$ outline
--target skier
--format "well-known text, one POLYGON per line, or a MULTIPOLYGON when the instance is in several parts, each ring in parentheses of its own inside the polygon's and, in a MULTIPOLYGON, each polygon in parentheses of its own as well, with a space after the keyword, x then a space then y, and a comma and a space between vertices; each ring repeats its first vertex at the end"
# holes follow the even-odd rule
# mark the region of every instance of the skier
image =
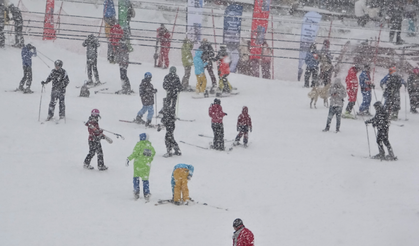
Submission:
POLYGON ((174 155, 180 156, 182 154, 178 145, 174 137, 175 123, 176 120, 175 115, 175 109, 169 107, 163 111, 163 116, 161 120, 162 124, 164 125, 166 129, 165 140, 165 144, 167 152, 162 156, 165 157, 170 157, 173 155, 171 151, 173 149, 174 151, 174 155))
POLYGON ((117 47, 116 57, 116 61, 118 62, 120 69, 120 76, 122 87, 123 88, 115 93, 117 94, 124 94, 129 95, 134 92, 131 89, 130 81, 127 74, 127 69, 129 65, 129 50, 125 37, 122 37, 119 42, 119 44, 117 47))
POLYGON ((157 67, 162 67, 165 69, 169 67, 169 58, 168 56, 170 48, 170 40, 171 36, 169 32, 163 24, 160 25, 162 26, 157 29, 157 42, 160 42, 160 53, 157 67))
POLYGON ((409 77, 407 81, 407 85, 410 101, 410 112, 416 114, 419 112, 415 109, 419 106, 419 67, 415 67, 413 70, 413 72, 409 77))
POLYGON ((22 33, 23 29, 23 21, 21 12, 18 7, 17 7, 12 4, 10 4, 9 7, 9 11, 10 11, 12 15, 12 20, 14 21, 15 35, 15 44, 11 46, 14 46, 12 47, 23 48, 24 46, 24 38, 22 33))
POLYGON ((317 83, 318 71, 319 59, 318 52, 316 48, 316 43, 312 43, 310 47, 309 53, 308 51, 305 58, 306 67, 305 76, 305 83, 304 87, 308 88, 310 83, 310 77, 312 77, 312 80, 311 87, 314 87, 317 83))
POLYGON ((119 45, 120 41, 124 34, 124 32, 120 25, 118 24, 114 24, 110 30, 109 40, 110 42, 110 47, 108 44, 108 61, 111 63, 115 63, 117 50, 119 45))
POLYGON ((8 9, 5 3, 4 4, 4 0, 0 0, 0 48, 4 48, 5 44, 5 40, 4 29, 5 24, 9 21, 9 16, 8 9))
POLYGON ((391 146, 388 137, 390 121, 389 120, 389 115, 386 111, 385 106, 384 108, 379 100, 373 105, 375 107, 376 113, 374 117, 364 122, 366 124, 372 123, 373 127, 377 127, 378 131, 376 137, 377 137, 377 141, 379 153, 371 158, 385 160, 397 160, 397 157, 395 157, 391 146), (385 157, 385 153, 383 143, 385 144, 388 150, 389 155, 385 157))
POLYGON ((358 82, 357 73, 359 69, 357 65, 353 65, 348 71, 348 74, 345 81, 346 81, 346 89, 348 96, 348 102, 345 113, 341 116, 344 118, 354 118, 355 116, 351 114, 351 112, 354 106, 357 99, 358 86, 358 82))
POLYGON ((216 84, 216 78, 213 71, 213 66, 212 62, 215 58, 213 57, 215 56, 213 47, 212 46, 208 41, 206 38, 204 38, 200 47, 200 48, 203 52, 201 58, 204 64, 206 64, 203 68, 207 70, 212 82, 212 86, 210 90, 210 94, 214 94, 217 85, 216 84))
POLYGON ((100 44, 97 38, 92 34, 91 33, 88 37, 82 44, 83 47, 87 47, 87 53, 86 51, 87 61, 87 65, 86 63, 87 68, 88 78, 87 85, 93 85, 92 74, 92 70, 93 70, 96 81, 95 85, 99 85, 100 83, 99 76, 97 68, 97 49, 100 45, 100 44))
POLYGON ((244 147, 247 147, 248 141, 248 133, 249 131, 252 132, 252 124, 250 115, 248 113, 248 107, 244 106, 242 110, 242 113, 239 115, 237 123, 237 131, 239 132, 235 139, 235 141, 233 145, 235 146, 240 144, 240 140, 243 135, 243 139, 244 147))
POLYGON ((371 89, 374 89, 375 87, 371 80, 370 73, 370 65, 366 64, 362 72, 359 77, 359 81, 361 89, 361 92, 363 96, 363 100, 361 105, 359 109, 358 115, 363 116, 371 116, 369 109, 371 102, 371 89))
POLYGON ((59 103, 59 113, 60 119, 65 119, 65 98, 66 88, 70 82, 67 73, 63 68, 63 63, 61 60, 57 60, 54 62, 55 68, 51 72, 45 82, 43 80, 41 83, 43 86, 48 83, 52 81, 51 100, 49 105, 48 116, 46 120, 47 121, 51 120, 54 114, 55 106, 58 99, 59 103))
POLYGON ((185 72, 185 73, 182 79, 182 83, 183 91, 192 91, 192 90, 189 85, 189 80, 191 72, 191 68, 194 63, 192 54, 193 44, 188 38, 185 38, 183 42, 182 49, 181 47, 182 62, 185 72))
POLYGON ((254 246, 254 236, 252 232, 244 226, 243 222, 240 218, 236 218, 233 223, 233 227, 235 231, 233 234, 233 246, 254 246))
POLYGON ((163 89, 165 89, 167 94, 166 93, 166 98, 163 99, 163 103, 164 105, 162 109, 159 113, 163 113, 161 112, 165 110, 165 108, 172 108, 174 112, 175 111, 178 94, 182 89, 182 85, 178 76, 176 73, 176 67, 172 66, 169 70, 169 74, 166 75, 164 79, 163 85, 163 89))
POLYGON ((224 151, 224 132, 223 121, 223 117, 227 115, 227 113, 224 113, 220 104, 222 104, 221 103, 220 99, 216 98, 215 98, 213 103, 209 108, 209 115, 211 118, 211 126, 214 134, 213 145, 210 146, 212 149, 224 151))
POLYGON ((400 45, 404 43, 404 42, 401 38, 401 32, 403 17, 404 10, 403 9, 403 2, 401 1, 397 1, 395 2, 391 2, 388 10, 387 13, 390 17, 387 17, 389 22, 390 32, 389 36, 390 42, 393 42, 395 33, 396 31, 396 44, 400 45))
POLYGON ((385 98, 384 107, 389 112, 391 120, 398 120, 398 113, 401 108, 400 105, 400 89, 402 85, 406 85, 405 81, 402 78, 397 72, 397 70, 395 66, 389 68, 389 73, 381 80, 380 85, 382 89, 384 89, 383 97, 385 98))
POLYGON ((94 109, 91 111, 91 115, 88 120, 85 124, 88 128, 89 136, 88 140, 89 148, 89 152, 84 161, 84 168, 91 170, 95 168, 90 165, 91 160, 97 152, 98 170, 103 171, 109 169, 104 164, 103 152, 100 140, 102 139, 106 139, 106 137, 103 133, 103 131, 99 126, 98 122, 100 117, 100 112, 98 109, 94 109))
POLYGON ((154 94, 157 93, 157 89, 154 89, 153 85, 151 83, 152 75, 150 72, 146 72, 144 76, 144 78, 141 82, 139 88, 139 95, 140 95, 143 106, 141 110, 138 113, 136 117, 135 122, 141 124, 145 124, 146 127, 151 126, 151 121, 153 117, 154 113, 154 94), (148 112, 147 117, 147 122, 145 122, 142 118, 143 114, 147 111, 148 112))
POLYGON ((199 50, 195 51, 195 56, 193 60, 195 69, 194 69, 196 77, 197 77, 196 92, 199 95, 203 93, 204 93, 204 97, 206 95, 208 95, 208 93, 206 89, 207 81, 204 68, 205 68, 206 65, 201 58, 203 52, 201 49, 197 49, 199 50))
POLYGON ((340 132, 341 117, 343 106, 343 102, 346 95, 345 89, 339 78, 337 78, 334 83, 333 83, 329 89, 328 93, 330 97, 330 101, 329 110, 326 126, 326 128, 322 131, 325 132, 329 131, 331 122, 334 115, 336 115, 336 132, 340 132))
POLYGON ((36 48, 30 44, 27 44, 27 45, 23 47, 21 52, 23 69, 24 76, 20 82, 18 90, 23 92, 26 93, 33 93, 33 92, 30 88, 32 81, 32 56, 37 56, 36 48), (26 81, 26 88, 24 88, 24 86, 26 81))
MULTIPOLYGON (((230 59, 228 55, 227 55, 222 58, 221 59, 221 60, 218 71, 219 75, 219 90, 223 93, 230 93, 232 89, 232 87, 227 78, 230 73, 229 62, 230 64, 230 59)), ((216 96, 220 96, 220 94, 216 93, 219 94, 216 96)))
POLYGON ((272 54, 272 50, 268 45, 266 41, 265 41, 262 46, 261 68, 262 70, 262 78, 269 79, 271 79, 271 75, 270 70, 271 66, 272 54))
POLYGON ((194 171, 194 167, 191 165, 181 163, 176 165, 175 166, 172 173, 171 180, 172 191, 173 197, 173 201, 175 205, 181 205, 182 200, 184 205, 188 205, 189 201, 191 200, 189 195, 188 182, 192 178, 194 171))
POLYGON ((143 183, 143 191, 144 197, 148 202, 151 195, 149 187, 149 179, 151 164, 156 153, 154 148, 149 140, 149 135, 146 133, 139 134, 140 141, 136 145, 131 155, 127 158, 126 162, 126 166, 128 166, 130 161, 134 159, 134 164, 133 187, 134 197, 136 200, 139 199, 140 191, 140 182, 139 178, 141 178, 143 183))

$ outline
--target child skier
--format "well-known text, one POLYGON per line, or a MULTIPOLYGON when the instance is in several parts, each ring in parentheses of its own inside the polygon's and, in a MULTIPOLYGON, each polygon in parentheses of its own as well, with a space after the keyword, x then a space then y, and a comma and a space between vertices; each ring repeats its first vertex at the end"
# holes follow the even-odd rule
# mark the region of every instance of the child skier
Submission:
POLYGON ((111 143, 111 140, 104 135, 102 128, 101 130, 98 123, 100 116, 100 111, 97 109, 93 109, 89 118, 88 122, 85 124, 88 128, 89 136, 88 140, 89 148, 89 152, 84 161, 84 168, 91 170, 95 168, 90 165, 91 160, 96 153, 97 153, 98 166, 98 170, 103 171, 109 169, 104 164, 103 154, 102 147, 100 141, 101 139, 105 139, 111 143))
POLYGON ((148 139, 149 139, 149 135, 145 133, 141 133, 139 136, 140 140, 136 145, 131 155, 127 159, 126 166, 129 166, 129 162, 135 158, 134 165, 134 175, 133 179, 134 197, 136 200, 139 199, 140 189, 139 178, 141 178, 143 182, 143 189, 144 197, 148 202, 151 195, 149 187, 149 177, 151 166, 151 162, 152 162, 156 152, 151 143, 148 139))
POLYGON ((188 185, 188 180, 191 180, 194 171, 194 167, 191 165, 181 163, 176 165, 172 173, 171 180, 173 199, 174 204, 177 205, 181 205, 181 200, 183 200, 183 205, 188 205, 189 199, 190 201, 188 185))
POLYGON ((237 131, 239 132, 235 139, 235 141, 233 145, 235 146, 240 144, 240 140, 243 135, 243 139, 244 147, 247 147, 248 141, 248 135, 249 129, 251 133, 252 131, 252 127, 251 118, 249 114, 248 113, 248 109, 245 105, 242 110, 242 113, 239 115, 237 123, 237 131))
POLYGON ((136 117, 135 122, 141 124, 145 124, 146 127, 151 126, 151 121, 153 117, 154 113, 154 95, 157 91, 157 89, 154 89, 153 85, 151 83, 152 74, 150 72, 146 72, 142 81, 139 87, 139 92, 143 106, 141 110, 138 113, 136 117), (148 111, 147 118, 147 122, 145 122, 142 118, 143 114, 147 111, 148 111))

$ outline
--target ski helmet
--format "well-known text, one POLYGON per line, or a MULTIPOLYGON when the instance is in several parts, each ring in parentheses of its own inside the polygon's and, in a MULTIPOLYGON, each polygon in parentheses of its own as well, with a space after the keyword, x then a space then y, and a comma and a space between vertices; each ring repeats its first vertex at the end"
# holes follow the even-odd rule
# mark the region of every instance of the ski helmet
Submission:
POLYGON ((146 133, 142 133, 140 134, 139 135, 140 141, 148 140, 149 139, 149 135, 146 133))
POLYGON ((382 107, 382 105, 381 101, 378 101, 373 104, 374 108, 378 108, 382 107))
POLYGON ((169 70, 170 72, 171 73, 177 74, 176 73, 176 67, 172 66, 172 68, 171 66, 169 70))
POLYGON ((144 78, 152 78, 152 74, 150 72, 146 72, 144 76, 144 78))
POLYGON ((96 116, 94 117, 99 116, 100 118, 100 111, 97 109, 93 109, 91 112, 91 116, 96 116))
POLYGON ((220 104, 221 103, 220 99, 216 98, 214 100, 215 105, 216 104, 220 104))
POLYGON ((56 60, 54 63, 55 66, 61 68, 62 68, 63 64, 64 63, 60 60, 56 60))
POLYGON ((415 67, 413 70, 413 73, 417 75, 419 75, 419 67, 415 67))
POLYGON ((233 223, 233 227, 237 227, 236 228, 242 225, 243 225, 243 221, 239 218, 235 219, 233 223))

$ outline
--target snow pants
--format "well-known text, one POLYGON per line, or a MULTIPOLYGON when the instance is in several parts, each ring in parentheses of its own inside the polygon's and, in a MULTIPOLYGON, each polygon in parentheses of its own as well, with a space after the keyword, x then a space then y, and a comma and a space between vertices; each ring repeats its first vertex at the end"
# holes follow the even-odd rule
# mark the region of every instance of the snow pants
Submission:
POLYGON ((359 112, 369 112, 369 110, 371 102, 371 90, 367 91, 361 91, 363 98, 362 104, 361 105, 359 109, 359 112))
POLYGON ((188 201, 189 199, 188 179, 187 178, 189 174, 189 170, 186 168, 179 168, 173 171, 173 173, 174 181, 175 179, 175 184, 173 192, 173 198, 174 202, 180 202, 181 198, 184 201, 188 201))
POLYGON ((188 88, 189 84, 189 80, 191 73, 191 66, 184 66, 185 73, 182 79, 182 84, 183 90, 186 90, 188 88))
POLYGON ((112 45, 110 41, 108 41, 108 47, 107 54, 107 58, 110 63, 115 63, 115 53, 116 47, 112 45))
POLYGON ((104 162, 102 146, 101 145, 100 140, 96 141, 89 141, 89 152, 84 161, 84 163, 90 165, 90 163, 95 154, 97 153, 97 157, 98 167, 100 167, 104 166, 104 162))
POLYGON ((131 87, 129 79, 127 75, 127 68, 123 67, 120 66, 120 78, 122 83, 122 87, 123 91, 129 92, 130 90, 131 92, 131 87))
POLYGON ((216 87, 216 78, 213 71, 213 66, 212 61, 208 61, 207 67, 203 68, 207 70, 209 75, 211 79, 212 85, 214 87, 216 87))
POLYGON ((262 60, 261 64, 262 74, 262 78, 269 79, 271 79, 271 75, 270 70, 271 66, 271 62, 263 62, 262 60))
POLYGON ((174 138, 174 136, 175 124, 173 123, 174 124, 166 125, 165 146, 166 144, 167 153, 169 153, 172 149, 172 147, 175 151, 180 149, 177 143, 174 138))
POLYGON ((219 83, 219 89, 223 92, 227 92, 227 93, 231 92, 232 88, 232 87, 228 80, 226 76, 222 77, 224 78, 220 78, 219 83))
POLYGON ((152 119, 154 114, 154 105, 150 105, 146 106, 143 106, 141 110, 137 113, 137 116, 141 117, 146 113, 144 112, 148 112, 147 117, 147 121, 150 121, 150 123, 152 119))
POLYGON ((207 81, 205 74, 206 73, 201 73, 203 74, 196 75, 197 79, 196 91, 199 93, 203 93, 206 89, 207 81))
POLYGON ((48 114, 51 117, 55 116, 54 115, 55 107, 57 103, 57 99, 59 102, 59 115, 60 117, 64 117, 65 115, 65 94, 62 92, 58 90, 52 90, 51 95, 51 100, 49 105, 48 114))
MULTIPOLYGON (((133 190, 135 194, 139 194, 140 192, 140 178, 138 177, 133 177, 133 190)), ((143 184, 143 192, 144 196, 148 194, 150 194, 149 184, 149 180, 142 180, 143 184)))
POLYGON ((0 23, 0 48, 3 48, 5 45, 5 41, 4 28, 4 24, 0 23))
POLYGON ((400 93, 396 91, 393 95, 386 98, 385 99, 384 106, 389 112, 391 117, 393 118, 397 118, 399 110, 401 109, 400 104, 400 93))
POLYGON ((416 108, 419 107, 419 92, 411 92, 410 94, 409 92, 410 104, 411 111, 416 111, 416 108))
POLYGON ((351 112, 355 104, 355 102, 348 102, 346 109, 346 112, 352 113, 351 112))
POLYGON ((93 71, 95 78, 97 84, 100 80, 99 81, 99 76, 97 68, 97 58, 88 58, 87 61, 87 68, 88 78, 89 82, 92 81, 92 71, 93 71))
POLYGON ((389 141, 388 136, 389 128, 385 129, 378 129, 377 134, 377 142, 380 155, 384 157, 385 155, 385 153, 383 143, 387 148, 390 156, 394 156, 392 148, 389 141))
POLYGON ((26 83, 27 88, 30 88, 32 80, 32 70, 31 66, 23 66, 23 72, 24 74, 22 80, 21 80, 19 85, 19 89, 23 89, 23 86, 25 85, 25 81, 26 83))
POLYGON ((162 67, 167 68, 169 67, 169 58, 168 56, 170 48, 166 47, 161 47, 160 50, 160 54, 158 60, 158 67, 162 67))
POLYGON ((24 38, 22 33, 23 29, 23 23, 19 24, 21 25, 15 25, 15 46, 22 48, 24 47, 24 38))
POLYGON ((342 108, 341 106, 331 106, 330 108, 329 106, 329 111, 327 121, 325 130, 329 130, 330 128, 330 126, 333 116, 336 115, 336 131, 339 131, 340 129, 341 120, 342 108))
POLYGON ((307 67, 305 71, 305 87, 309 87, 310 81, 309 81, 311 76, 312 78, 311 88, 312 87, 313 87, 317 84, 318 76, 318 67, 310 68, 307 67))
POLYGON ((243 143, 246 144, 248 143, 248 127, 246 126, 237 127, 239 132, 235 139, 235 141, 239 142, 242 136, 243 136, 243 143))
POLYGON ((213 148, 217 150, 224 150, 224 130, 223 123, 212 123, 212 128, 214 136, 213 143, 213 148))

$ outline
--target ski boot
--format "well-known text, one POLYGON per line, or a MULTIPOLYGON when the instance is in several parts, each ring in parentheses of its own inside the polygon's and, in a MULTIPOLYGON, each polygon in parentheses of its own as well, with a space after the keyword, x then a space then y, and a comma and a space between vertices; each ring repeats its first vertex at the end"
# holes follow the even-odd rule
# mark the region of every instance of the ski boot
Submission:
POLYGON ((46 120, 46 121, 50 121, 53 117, 54 116, 49 115, 46 120))
POLYGON ((168 157, 172 157, 173 154, 170 152, 168 152, 164 154, 163 157, 168 158, 168 157))
POLYGON ((382 160, 385 159, 385 155, 382 153, 380 153, 372 157, 372 159, 378 159, 382 160))
POLYGON ((25 94, 29 94, 34 92, 28 87, 24 89, 23 92, 25 94))
POLYGON ((411 108, 410 111, 411 113, 416 114, 419 112, 415 109, 417 108, 411 108))
POLYGON ((134 120, 135 123, 140 124, 145 124, 146 123, 142 118, 142 116, 137 115, 135 119, 134 120))
POLYGON ((90 79, 88 80, 87 80, 85 84, 88 86, 93 86, 94 85, 92 80, 90 79))
POLYGON ((208 98, 209 97, 208 90, 205 90, 204 95, 205 98, 208 98))
POLYGON ((104 171, 108 169, 108 167, 104 165, 103 166, 99 166, 98 169, 100 171, 104 171))
POLYGON ((237 140, 233 142, 233 146, 237 146, 240 145, 240 142, 237 140))
POLYGON ((215 94, 216 88, 216 86, 212 86, 209 93, 211 94, 215 94))
POLYGON ((89 164, 84 163, 83 168, 85 169, 92 170, 95 168, 89 164))
POLYGON ((144 197, 147 203, 148 202, 150 201, 151 194, 150 193, 145 195, 144 196, 144 197))
POLYGON ((182 154, 179 148, 177 147, 178 148, 174 148, 174 152, 175 150, 174 155, 181 156, 182 154))
POLYGON ((151 120, 147 120, 147 122, 145 122, 145 126, 148 127, 153 127, 152 123, 151 125, 151 120))
POLYGON ((175 205, 180 206, 182 204, 178 201, 174 202, 175 205))
POLYGON ((134 191, 134 199, 137 200, 140 198, 139 191, 134 191))

